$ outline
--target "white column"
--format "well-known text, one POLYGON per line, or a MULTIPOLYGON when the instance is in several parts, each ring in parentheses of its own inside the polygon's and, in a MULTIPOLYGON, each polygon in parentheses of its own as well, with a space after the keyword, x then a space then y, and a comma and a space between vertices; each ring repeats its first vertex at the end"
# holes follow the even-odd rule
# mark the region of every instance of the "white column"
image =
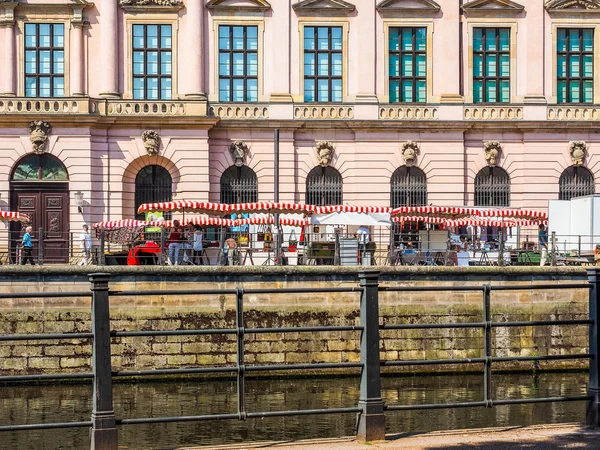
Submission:
POLYGON ((191 99, 206 100, 204 76, 205 71, 204 56, 204 17, 205 9, 203 0, 188 0, 186 5, 187 9, 186 22, 186 40, 182 48, 185 49, 186 55, 184 67, 185 67, 186 90, 185 96, 191 99))
POLYGON ((108 98, 119 98, 120 96, 118 85, 118 71, 119 67, 118 60, 118 44, 119 40, 118 27, 118 0, 102 0, 99 5, 100 36, 101 40, 100 55, 102 71, 100 96, 108 98))
POLYGON ((16 94, 16 81, 15 77, 16 63, 15 42, 14 25, 14 21, 8 21, 0 23, 0 27, 3 44, 0 59, 3 69, 0 73, 0 76, 2 81, 0 87, 0 96, 7 97, 14 97, 16 94))
POLYGON ((84 47, 83 43, 84 23, 82 22, 73 22, 71 31, 70 64, 70 96, 84 96, 85 94, 84 82, 85 76, 84 47))

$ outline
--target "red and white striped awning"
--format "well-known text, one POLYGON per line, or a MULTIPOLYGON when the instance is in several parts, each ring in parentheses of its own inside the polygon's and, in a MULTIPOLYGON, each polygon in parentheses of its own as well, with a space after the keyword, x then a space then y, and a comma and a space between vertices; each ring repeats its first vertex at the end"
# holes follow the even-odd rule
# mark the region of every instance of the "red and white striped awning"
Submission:
POLYGON ((217 203, 179 200, 181 201, 178 201, 142 204, 138 209, 138 213, 151 212, 189 212, 213 215, 222 215, 228 213, 230 205, 217 203))
POLYGON ((392 209, 388 207, 378 206, 374 206, 352 205, 347 204, 345 205, 336 205, 320 206, 314 207, 314 213, 317 214, 345 213, 372 213, 391 214, 392 209))
POLYGON ((0 211, 0 220, 3 221, 15 221, 26 222, 30 221, 30 217, 27 215, 22 213, 9 211, 0 211))
POLYGON ((400 223, 409 222, 421 222, 431 224, 437 224, 446 225, 449 219, 444 217, 430 216, 396 216, 391 218, 392 222, 400 223))
POLYGON ((303 214, 310 214, 315 210, 316 206, 297 203, 275 202, 256 202, 254 203, 244 203, 227 205, 229 208, 228 212, 233 213, 269 213, 273 214, 277 213, 282 214, 290 213, 303 214))
POLYGON ((538 221, 511 219, 505 219, 478 217, 473 217, 471 218, 466 218, 447 221, 446 225, 447 227, 470 226, 492 227, 505 228, 520 226, 536 226, 543 222, 538 221))
MULTIPOLYGON (((194 217, 183 220, 178 220, 179 225, 185 225, 216 226, 233 227, 245 225, 259 225, 274 224, 274 218, 271 216, 265 216, 263 217, 258 217, 239 219, 225 219, 214 217, 194 217)), ((174 225, 175 220, 163 221, 149 221, 131 220, 123 219, 125 220, 100 222, 93 225, 94 228, 112 229, 130 227, 134 228, 155 227, 161 227, 170 228, 174 225)), ((309 224, 306 219, 280 218, 279 223, 282 225, 299 227, 309 224)))
POLYGON ((391 216, 425 216, 427 215, 450 218, 457 218, 475 215, 480 211, 475 208, 465 207, 428 206, 420 206, 410 207, 406 206, 393 209, 391 212, 391 216))
POLYGON ((479 216, 484 217, 511 218, 517 219, 534 220, 536 219, 541 220, 547 220, 548 216, 546 212, 532 210, 526 209, 484 209, 480 211, 479 216))

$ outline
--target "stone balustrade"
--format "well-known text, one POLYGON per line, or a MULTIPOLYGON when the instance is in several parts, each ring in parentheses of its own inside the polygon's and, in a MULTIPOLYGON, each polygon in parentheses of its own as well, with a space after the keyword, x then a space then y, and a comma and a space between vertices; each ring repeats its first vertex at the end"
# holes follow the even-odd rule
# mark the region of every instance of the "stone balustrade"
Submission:
POLYGON ((424 106, 384 106, 379 108, 379 119, 386 120, 435 120, 439 118, 437 107, 431 107, 422 105, 424 106))
POLYGON ((590 121, 599 120, 600 116, 600 108, 592 107, 566 106, 552 106, 547 108, 547 120, 573 120, 590 121))
POLYGON ((523 107, 503 106, 470 106, 468 107, 464 107, 464 113, 463 118, 466 120, 523 120, 523 107))
POLYGON ((59 115, 70 114, 90 114, 90 101, 86 98, 69 98, 53 99, 31 98, 0 98, 0 115, 19 114, 25 115, 32 114, 40 115, 47 114, 59 115))
POLYGON ((254 120, 269 119, 269 109, 268 105, 250 104, 215 104, 210 106, 209 113, 210 115, 224 119, 235 119, 254 120))
POLYGON ((312 105, 308 106, 294 106, 294 119, 307 120, 345 120, 354 118, 354 110, 353 106, 331 105, 312 105))
POLYGON ((137 116, 162 117, 205 116, 207 111, 205 102, 184 101, 180 100, 166 101, 122 100, 93 100, 92 112, 102 115, 111 116, 137 116))

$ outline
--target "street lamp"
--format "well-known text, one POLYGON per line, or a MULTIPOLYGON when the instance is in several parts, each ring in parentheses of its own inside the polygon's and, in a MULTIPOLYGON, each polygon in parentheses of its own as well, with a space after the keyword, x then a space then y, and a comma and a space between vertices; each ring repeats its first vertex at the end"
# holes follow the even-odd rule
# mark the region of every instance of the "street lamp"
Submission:
POLYGON ((84 206, 83 200, 83 196, 84 194, 80 191, 78 191, 74 193, 75 201, 79 214, 83 212, 83 204, 84 206))

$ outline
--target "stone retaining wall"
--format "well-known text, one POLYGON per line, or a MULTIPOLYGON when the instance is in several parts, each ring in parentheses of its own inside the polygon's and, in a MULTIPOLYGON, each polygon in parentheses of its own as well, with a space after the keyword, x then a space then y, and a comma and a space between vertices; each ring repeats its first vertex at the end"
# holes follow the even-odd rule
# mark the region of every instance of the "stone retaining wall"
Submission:
MULTIPOLYGON (((492 292, 493 320, 502 321, 587 318, 587 290, 532 290, 536 284, 584 282, 585 272, 574 270, 538 272, 427 271, 386 271, 382 272, 381 285, 441 285, 445 286, 480 285, 487 281, 493 284, 521 284, 527 288, 521 291, 492 292)), ((235 328, 235 299, 233 295, 192 296, 140 296, 134 297, 112 297, 111 302, 111 330, 172 330, 202 328, 235 328)), ((151 369, 236 364, 235 335, 210 335, 206 336, 178 336, 113 338, 113 369, 151 369)), ((141 271, 114 273, 111 290, 235 288, 236 286, 270 288, 294 287, 357 286, 356 271, 320 272, 313 273, 253 274, 166 271, 159 273, 141 271)), ((292 327, 326 325, 359 325, 359 293, 287 294, 279 292, 273 294, 245 295, 245 327, 292 327)), ((246 364, 297 363, 359 361, 359 332, 336 332, 318 333, 277 333, 246 335, 246 364)), ((430 293, 380 293, 381 323, 424 323, 473 322, 482 320, 482 293, 466 291, 430 293)), ((0 334, 90 332, 89 298, 70 299, 0 299, 0 334)), ((78 372, 91 370, 91 347, 88 340, 70 339, 58 341, 20 341, 0 342, 0 374, 78 372)), ((482 357, 482 331, 478 329, 382 331, 382 360, 465 358, 482 357)), ((505 356, 586 353, 588 334, 587 326, 500 327, 493 332, 494 355, 505 356)), ((3 275, 0 271, 0 292, 85 291, 90 289, 83 272, 66 273, 62 272, 35 273, 30 271, 3 275)), ((541 368, 586 367, 587 361, 541 362, 541 368)), ((413 367, 402 370, 474 370, 481 366, 413 367)), ((533 363, 498 364, 500 368, 532 368, 533 363)))

